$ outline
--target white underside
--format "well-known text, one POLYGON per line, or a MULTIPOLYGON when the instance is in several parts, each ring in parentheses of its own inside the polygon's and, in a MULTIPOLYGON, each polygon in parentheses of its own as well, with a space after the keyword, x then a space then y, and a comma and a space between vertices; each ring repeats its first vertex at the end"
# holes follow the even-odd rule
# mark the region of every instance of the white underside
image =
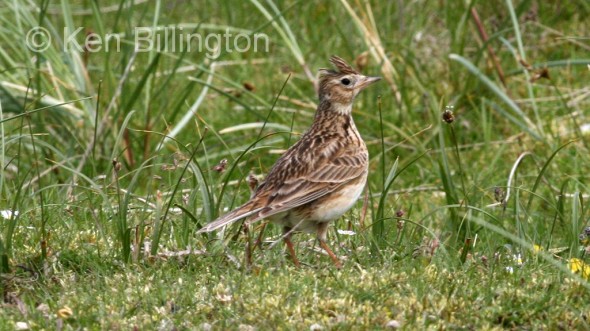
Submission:
POLYGON ((347 185, 340 189, 319 199, 311 204, 304 207, 307 212, 297 208, 271 216, 270 220, 275 223, 292 228, 298 231, 313 233, 316 232, 319 224, 329 222, 339 218, 355 205, 362 193, 366 182, 366 177, 357 184, 353 185, 347 185), (311 213, 308 212, 311 207, 311 213))

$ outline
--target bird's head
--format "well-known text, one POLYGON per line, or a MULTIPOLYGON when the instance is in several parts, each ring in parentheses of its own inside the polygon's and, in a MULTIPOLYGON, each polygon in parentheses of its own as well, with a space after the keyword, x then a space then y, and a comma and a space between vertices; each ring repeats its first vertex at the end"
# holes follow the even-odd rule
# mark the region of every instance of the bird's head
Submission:
POLYGON ((357 94, 365 88, 375 82, 381 79, 380 77, 374 77, 364 76, 349 65, 341 58, 333 55, 330 60, 337 70, 320 69, 319 74, 319 95, 320 103, 329 102, 332 109, 342 113, 349 114, 352 110, 352 104, 357 94))

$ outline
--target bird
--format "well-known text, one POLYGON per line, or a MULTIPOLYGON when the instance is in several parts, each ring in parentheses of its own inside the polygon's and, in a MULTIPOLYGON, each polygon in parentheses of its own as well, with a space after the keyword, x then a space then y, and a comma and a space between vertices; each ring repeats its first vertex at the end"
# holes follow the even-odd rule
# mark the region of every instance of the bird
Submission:
POLYGON ((367 147, 356 127, 352 116, 353 104, 356 96, 367 87, 382 78, 363 75, 337 56, 331 56, 330 61, 336 69, 320 69, 318 76, 318 90, 319 103, 310 129, 276 161, 262 183, 257 186, 247 202, 215 220, 203 226, 197 233, 211 232, 245 218, 247 225, 265 219, 283 227, 283 239, 294 263, 298 268, 300 264, 296 256, 291 237, 295 231, 300 232, 315 233, 320 245, 324 249, 339 270, 342 266, 338 258, 326 243, 329 224, 351 209, 361 195, 367 182, 369 158, 367 147))

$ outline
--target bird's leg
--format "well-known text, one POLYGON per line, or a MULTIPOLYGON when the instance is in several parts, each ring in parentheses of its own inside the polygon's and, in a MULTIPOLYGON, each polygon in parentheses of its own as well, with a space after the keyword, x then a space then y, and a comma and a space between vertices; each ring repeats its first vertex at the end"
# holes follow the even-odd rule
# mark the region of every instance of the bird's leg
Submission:
POLYGON ((293 244, 291 240, 291 228, 287 227, 284 227, 284 241, 286 245, 290 255, 296 267, 300 267, 300 263, 297 257, 296 256, 293 244))
POLYGON ((268 223, 264 223, 263 222, 262 227, 256 241, 254 243, 252 247, 252 251, 256 249, 256 247, 260 247, 262 249, 261 245, 264 232, 266 227, 268 223))
POLYGON ((245 264, 247 268, 250 268, 252 264, 252 253, 253 249, 251 244, 251 240, 249 228, 251 226, 247 223, 249 222, 244 222, 243 225, 244 233, 246 237, 246 241, 245 260, 245 264))
POLYGON ((328 254, 333 261, 337 269, 341 269, 342 268, 342 264, 341 263, 335 254, 328 246, 324 240, 320 239, 320 245, 328 254))
POLYGON ((334 263, 337 269, 341 269, 342 265, 338 258, 335 254, 328 246, 326 243, 326 237, 328 226, 328 222, 323 222, 318 224, 317 236, 320 243, 320 245, 326 252, 330 257, 334 263))

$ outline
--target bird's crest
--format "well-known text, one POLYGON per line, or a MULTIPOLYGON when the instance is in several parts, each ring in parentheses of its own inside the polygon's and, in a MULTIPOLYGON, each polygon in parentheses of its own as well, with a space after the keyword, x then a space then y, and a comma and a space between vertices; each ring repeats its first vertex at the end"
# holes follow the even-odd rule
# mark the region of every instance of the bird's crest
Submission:
POLYGON ((331 75, 331 76, 335 75, 346 74, 359 74, 359 72, 353 68, 348 64, 341 58, 337 56, 333 55, 332 57, 331 55, 330 61, 338 70, 325 69, 325 68, 319 70, 320 77, 331 75))
POLYGON ((343 59, 337 56, 333 55, 332 57, 331 55, 330 62, 337 68, 338 68, 339 72, 345 74, 358 74, 359 72, 346 63, 343 59))

